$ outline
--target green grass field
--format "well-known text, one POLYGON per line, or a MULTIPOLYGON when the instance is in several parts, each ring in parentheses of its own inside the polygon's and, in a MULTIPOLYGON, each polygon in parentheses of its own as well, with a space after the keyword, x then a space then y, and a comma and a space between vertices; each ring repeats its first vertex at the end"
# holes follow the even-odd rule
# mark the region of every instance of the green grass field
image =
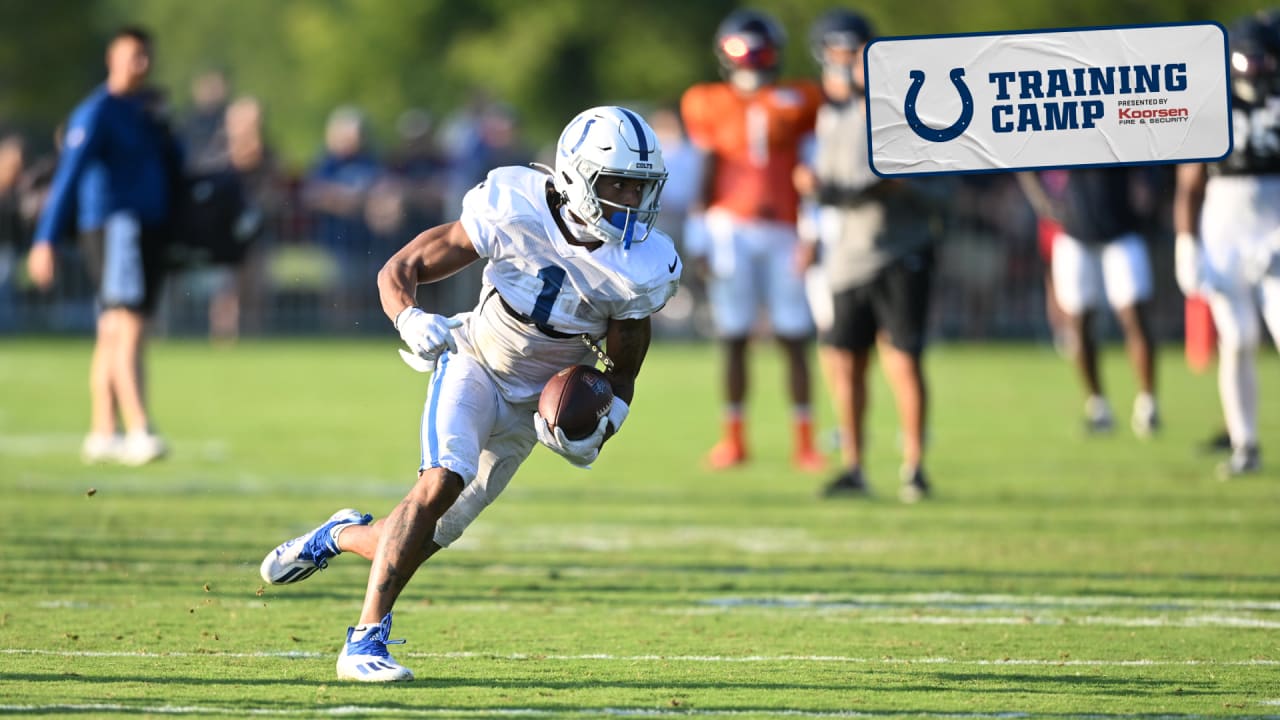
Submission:
MULTIPOLYGON (((393 653, 419 675, 413 684, 367 686, 335 681, 334 658, 362 602, 367 563, 345 555, 299 586, 263 588, 256 569, 266 551, 347 505, 384 516, 415 478, 419 413, 428 379, 401 366, 392 343, 269 342, 218 350, 199 343, 161 343, 150 353, 155 416, 175 449, 170 460, 141 469, 83 467, 76 456, 87 418, 88 341, 0 341, 0 714, 28 716, 365 717, 733 717, 1124 718, 1280 717, 1280 361, 1270 352, 1260 366, 1266 473, 1226 484, 1213 479, 1214 458, 1195 449, 1220 423, 1213 376, 1190 376, 1174 348, 1161 357, 1163 434, 1147 443, 1134 439, 1123 422, 1112 437, 1085 437, 1080 420, 1081 393, 1066 363, 1042 347, 941 345, 928 359, 935 405, 929 464, 937 497, 914 507, 896 502, 896 417, 877 370, 868 476, 878 495, 868 501, 821 501, 815 493, 827 477, 796 475, 787 465, 789 434, 778 361, 770 347, 757 350, 750 420, 755 462, 738 472, 706 474, 698 462, 717 434, 716 353, 708 346, 659 345, 651 352, 629 424, 588 473, 538 449, 507 492, 457 545, 423 566, 396 609, 393 653)), ((1111 349, 1104 368, 1118 416, 1126 419, 1133 385, 1118 349, 1111 349)))

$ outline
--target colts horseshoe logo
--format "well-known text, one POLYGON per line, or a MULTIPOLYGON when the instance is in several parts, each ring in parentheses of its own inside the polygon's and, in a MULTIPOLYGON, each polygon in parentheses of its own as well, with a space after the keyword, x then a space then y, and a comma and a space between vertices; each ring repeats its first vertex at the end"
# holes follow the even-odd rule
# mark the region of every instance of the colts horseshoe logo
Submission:
POLYGON ((919 137, 932 142, 947 142, 962 134, 968 127, 973 117, 974 107, 972 94, 963 80, 964 68, 953 68, 950 72, 950 78, 960 96, 962 108, 959 118, 949 127, 941 129, 933 129, 921 121, 916 110, 916 104, 919 93, 925 81, 925 72, 918 70, 910 70, 911 85, 906 96, 904 108, 906 119, 910 127, 919 137))

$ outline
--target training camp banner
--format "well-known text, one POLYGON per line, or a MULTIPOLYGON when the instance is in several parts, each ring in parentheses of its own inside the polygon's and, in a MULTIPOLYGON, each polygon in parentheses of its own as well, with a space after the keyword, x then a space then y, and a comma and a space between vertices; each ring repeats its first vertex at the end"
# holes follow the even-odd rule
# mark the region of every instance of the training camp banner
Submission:
POLYGON ((865 61, 871 169, 883 177, 1107 165, 1207 161, 1224 158, 1232 148, 1226 30, 1217 23, 1184 24, 877 39, 866 47, 865 61))

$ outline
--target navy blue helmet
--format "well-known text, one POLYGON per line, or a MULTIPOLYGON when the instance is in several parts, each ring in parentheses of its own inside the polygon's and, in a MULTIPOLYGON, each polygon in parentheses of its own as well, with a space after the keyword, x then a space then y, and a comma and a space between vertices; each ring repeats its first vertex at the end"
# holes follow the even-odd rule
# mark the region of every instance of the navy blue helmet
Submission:
POLYGON ((823 64, 824 52, 827 48, 837 48, 852 51, 873 39, 875 35, 873 25, 862 15, 849 9, 837 8, 824 13, 811 26, 809 36, 810 50, 817 63, 823 64))
POLYGON ((1245 16, 1233 23, 1228 32, 1233 94, 1246 103, 1255 104, 1280 91, 1280 28, 1274 20, 1280 19, 1274 11, 1245 16))

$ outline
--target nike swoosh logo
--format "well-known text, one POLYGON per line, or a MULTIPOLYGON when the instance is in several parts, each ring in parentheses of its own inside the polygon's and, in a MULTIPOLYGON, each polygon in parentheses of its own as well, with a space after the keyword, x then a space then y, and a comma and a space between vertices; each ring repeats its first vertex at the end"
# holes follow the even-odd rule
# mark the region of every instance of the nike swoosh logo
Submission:
POLYGON ((678 257, 674 259, 668 267, 669 272, 674 273, 676 269, 678 262, 678 257))

